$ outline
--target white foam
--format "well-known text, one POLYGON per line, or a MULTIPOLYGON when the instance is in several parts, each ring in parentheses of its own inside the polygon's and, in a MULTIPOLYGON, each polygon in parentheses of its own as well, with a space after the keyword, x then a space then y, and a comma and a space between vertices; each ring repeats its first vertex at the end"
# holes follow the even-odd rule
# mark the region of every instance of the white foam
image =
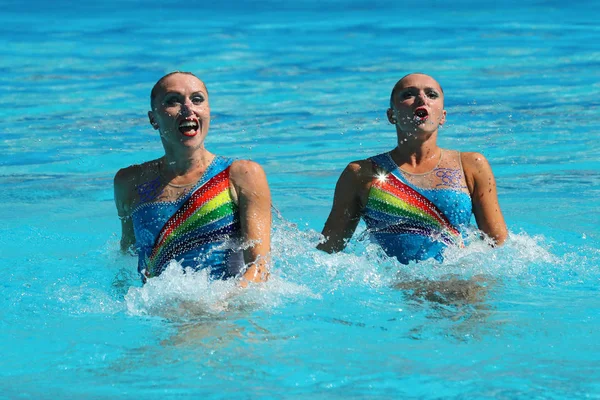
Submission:
POLYGON ((128 312, 135 315, 151 315, 169 318, 185 318, 219 314, 226 311, 235 311, 268 307, 274 307, 281 303, 284 298, 290 299, 312 297, 316 296, 305 286, 287 282, 274 275, 265 283, 250 284, 248 288, 240 288, 236 279, 222 280, 211 280, 209 269, 195 271, 189 268, 184 269, 176 261, 172 261, 158 277, 151 278, 141 287, 131 287, 125 297, 128 312))
POLYGON ((378 245, 359 240, 352 241, 345 253, 328 254, 315 249, 322 236, 313 230, 301 230, 295 225, 281 219, 275 221, 272 240, 272 255, 273 265, 269 282, 252 285, 247 289, 240 289, 235 279, 225 281, 209 279, 209 271, 202 270, 195 272, 190 269, 185 270, 173 260, 160 276, 150 279, 143 287, 131 287, 125 296, 125 302, 128 312, 135 315, 150 315, 168 318, 193 318, 204 315, 215 315, 225 312, 271 308, 290 302, 318 298, 322 295, 357 286, 367 288, 389 287, 400 281, 420 279, 433 280, 442 279, 450 275, 460 278, 468 279, 474 276, 486 276, 492 279, 517 279, 529 285, 542 284, 550 278, 554 281, 569 282, 573 274, 566 273, 577 267, 580 274, 589 271, 589 260, 583 260, 574 252, 561 257, 552 253, 547 239, 542 236, 530 236, 525 232, 511 233, 503 246, 493 248, 489 241, 480 239, 480 231, 474 230, 469 233, 468 245, 463 248, 448 248, 444 254, 445 262, 431 260, 403 265, 394 258, 387 257, 378 245))

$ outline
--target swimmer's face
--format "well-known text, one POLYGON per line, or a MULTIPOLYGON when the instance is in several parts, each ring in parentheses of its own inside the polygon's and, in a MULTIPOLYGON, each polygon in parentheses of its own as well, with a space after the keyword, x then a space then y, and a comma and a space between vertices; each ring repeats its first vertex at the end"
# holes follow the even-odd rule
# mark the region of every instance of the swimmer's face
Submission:
POLYGON ((152 126, 160 132, 163 142, 197 147, 202 146, 210 125, 210 110, 207 90, 203 82, 194 76, 180 73, 176 73, 165 78, 159 86, 155 97, 152 103, 152 110, 148 114, 152 126))
POLYGON ((388 111, 388 120, 393 124, 402 132, 409 133, 427 132, 431 133, 436 131, 439 127, 445 123, 446 112, 444 109, 444 94, 438 82, 430 76, 422 74, 410 74, 403 78, 396 86, 393 102, 393 106, 388 111))

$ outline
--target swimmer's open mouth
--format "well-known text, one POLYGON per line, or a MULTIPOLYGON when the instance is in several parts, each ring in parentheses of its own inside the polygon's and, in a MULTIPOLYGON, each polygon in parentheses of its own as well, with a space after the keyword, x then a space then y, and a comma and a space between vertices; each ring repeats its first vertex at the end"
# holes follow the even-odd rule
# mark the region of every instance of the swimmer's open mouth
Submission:
POLYGON ((415 120, 418 122, 423 122, 427 120, 428 116, 428 111, 424 108, 419 108, 417 109, 416 109, 414 114, 415 116, 415 120))
POLYGON ((183 134, 187 136, 194 136, 198 133, 199 125, 198 121, 196 120, 185 120, 180 123, 179 127, 179 131, 183 134))

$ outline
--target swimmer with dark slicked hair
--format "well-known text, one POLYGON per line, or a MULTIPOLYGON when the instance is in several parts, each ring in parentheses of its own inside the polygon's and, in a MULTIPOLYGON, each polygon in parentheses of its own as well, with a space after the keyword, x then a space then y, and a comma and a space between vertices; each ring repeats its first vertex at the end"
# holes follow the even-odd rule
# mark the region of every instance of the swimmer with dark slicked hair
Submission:
POLYGON ((323 229, 324 241, 318 245, 319 249, 330 253, 342 251, 355 231, 360 218, 364 219, 369 233, 388 255, 405 264, 432 258, 443 260, 443 250, 449 246, 462 246, 470 218, 474 214, 478 228, 488 237, 493 245, 501 245, 507 238, 507 229, 498 200, 495 179, 489 164, 482 154, 471 152, 461 152, 440 148, 437 143, 438 130, 446 121, 443 90, 438 82, 430 76, 420 73, 413 73, 405 76, 396 83, 392 91, 387 117, 396 130, 397 146, 390 151, 364 160, 351 162, 342 173, 336 185, 332 209, 323 229))
POLYGON ((172 260, 181 262, 182 267, 190 267, 196 270, 208 268, 213 279, 239 278, 242 288, 250 282, 266 281, 269 275, 271 220, 271 196, 265 173, 258 163, 247 160, 236 160, 214 155, 204 147, 210 124, 210 111, 208 91, 204 82, 191 73, 175 71, 162 77, 151 90, 151 110, 148 115, 151 126, 159 132, 165 154, 158 159, 122 169, 115 176, 115 200, 122 227, 121 248, 123 252, 134 251, 139 256, 138 269, 144 281, 161 274, 172 260))

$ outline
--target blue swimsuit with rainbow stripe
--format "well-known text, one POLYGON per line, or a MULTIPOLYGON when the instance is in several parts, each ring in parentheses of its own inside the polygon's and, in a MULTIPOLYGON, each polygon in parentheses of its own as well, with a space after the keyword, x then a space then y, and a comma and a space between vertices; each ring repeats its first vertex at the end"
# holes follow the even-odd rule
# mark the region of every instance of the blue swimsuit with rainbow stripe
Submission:
POLYGON ((138 270, 144 279, 159 275, 172 260, 180 261, 183 267, 191 267, 196 270, 209 268, 212 279, 224 279, 237 275, 244 267, 243 254, 240 248, 240 225, 238 208, 231 198, 229 188, 229 169, 233 160, 217 156, 208 168, 202 177, 186 195, 173 202, 147 202, 139 205, 132 211, 132 217, 139 259, 138 270))
POLYGON ((364 219, 372 238, 379 243, 388 256, 395 257, 402 263, 407 264, 411 261, 417 261, 434 258, 442 261, 442 252, 449 245, 463 246, 463 232, 470 220, 472 209, 471 199, 468 193, 454 188, 422 188, 408 182, 387 152, 370 158, 378 174, 373 180, 363 214, 364 219))

